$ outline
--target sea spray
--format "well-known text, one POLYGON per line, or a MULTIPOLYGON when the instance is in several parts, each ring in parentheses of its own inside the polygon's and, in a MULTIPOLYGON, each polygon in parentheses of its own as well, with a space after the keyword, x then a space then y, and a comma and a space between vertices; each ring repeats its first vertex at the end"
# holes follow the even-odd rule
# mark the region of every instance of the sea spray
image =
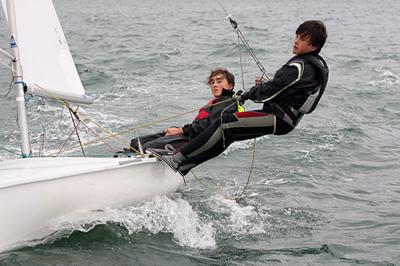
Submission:
POLYGON ((61 218, 52 222, 52 228, 60 232, 64 232, 64 237, 76 231, 88 232, 96 226, 101 224, 114 223, 119 224, 126 228, 131 235, 140 232, 152 234, 165 233, 172 233, 175 242, 179 245, 193 248, 206 249, 215 248, 216 244, 215 237, 215 231, 211 223, 203 222, 186 200, 178 198, 172 199, 166 196, 156 196, 153 200, 145 202, 137 206, 132 206, 125 208, 111 208, 91 212, 75 214, 76 215, 61 218))

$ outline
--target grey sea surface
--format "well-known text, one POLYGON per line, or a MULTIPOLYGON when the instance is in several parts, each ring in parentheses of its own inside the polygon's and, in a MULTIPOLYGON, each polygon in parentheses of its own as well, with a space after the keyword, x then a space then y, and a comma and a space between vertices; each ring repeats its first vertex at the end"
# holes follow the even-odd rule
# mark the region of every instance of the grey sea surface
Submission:
MULTIPOLYGON (((400 102, 400 43, 399 24, 400 2, 392 0, 343 1, 310 0, 298 1, 234 1, 219 1, 238 23, 241 30, 270 75, 290 58, 295 29, 303 20, 320 19, 326 24, 329 36, 321 54, 330 66, 330 78, 327 90, 317 110, 303 119, 297 129, 285 136, 268 136, 257 139, 255 146, 255 160, 250 185, 241 200, 228 200, 221 195, 234 195, 242 190, 250 171, 253 152, 253 141, 235 143, 222 155, 196 168, 195 172, 199 178, 213 188, 218 185, 218 191, 206 187, 190 174, 182 191, 123 209, 108 209, 63 219, 54 223, 58 233, 39 244, 0 254, 0 265, 400 265, 400 102)), ((242 89, 241 69, 237 38, 217 1, 98 0, 94 1, 70 0, 54 0, 55 6, 84 86, 95 98, 94 104, 80 107, 82 112, 113 132, 121 132, 141 124, 199 108, 212 96, 205 81, 211 69, 222 66, 231 70, 236 76, 236 89, 242 89)), ((31 97, 28 101, 29 121, 34 153, 48 155, 57 151, 72 130, 69 114, 54 102, 31 97)), ((0 159, 17 158, 10 150, 19 153, 19 140, 13 91, 5 98, 10 82, 9 69, 0 64, 0 159)), ((154 132, 171 125, 182 125, 193 119, 195 112, 187 115, 140 128, 122 137, 126 143, 134 136, 154 132)), ((245 49, 241 46, 245 89, 250 89, 259 70, 245 49)), ((7 49, 9 36, 3 15, 0 21, 0 47, 7 49)), ((89 155, 111 154, 106 145, 99 145, 88 148, 89 155)), ((82 129, 81 137, 85 143, 93 139, 92 134, 82 129)), ((121 149, 124 144, 116 140, 111 143, 115 149, 121 149)), ((260 107, 253 103, 246 103, 247 110, 260 107)), ((78 143, 74 137, 68 145, 73 146, 78 143)), ((80 154, 78 148, 69 153, 80 154)))

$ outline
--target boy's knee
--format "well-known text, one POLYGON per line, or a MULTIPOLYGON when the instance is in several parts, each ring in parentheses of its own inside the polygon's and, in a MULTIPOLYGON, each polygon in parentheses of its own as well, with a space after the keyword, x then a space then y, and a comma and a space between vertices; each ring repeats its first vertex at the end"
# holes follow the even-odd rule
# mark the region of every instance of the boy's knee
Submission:
POLYGON ((232 113, 223 113, 222 116, 222 123, 227 123, 234 122, 238 121, 237 117, 232 113))

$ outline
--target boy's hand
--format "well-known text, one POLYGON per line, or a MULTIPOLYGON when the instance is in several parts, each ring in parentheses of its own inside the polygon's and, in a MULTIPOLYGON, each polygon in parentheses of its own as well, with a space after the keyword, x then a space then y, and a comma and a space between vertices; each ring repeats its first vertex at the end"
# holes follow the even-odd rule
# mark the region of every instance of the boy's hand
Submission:
POLYGON ((237 91, 233 96, 232 94, 232 98, 238 101, 242 100, 241 99, 241 95, 244 93, 243 90, 241 90, 237 91))
POLYGON ((256 76, 255 83, 256 87, 258 85, 264 84, 262 83, 265 83, 265 81, 262 77, 258 76, 256 76))
POLYGON ((244 103, 245 100, 249 100, 250 99, 249 94, 249 92, 245 92, 241 95, 241 99, 244 103))
POLYGON ((182 135, 183 133, 183 132, 182 128, 176 127, 172 127, 168 128, 164 130, 166 136, 167 135, 182 135))
POLYGON ((244 104, 245 100, 249 99, 248 97, 248 93, 241 90, 237 91, 232 97, 234 99, 238 101, 242 104, 244 104))

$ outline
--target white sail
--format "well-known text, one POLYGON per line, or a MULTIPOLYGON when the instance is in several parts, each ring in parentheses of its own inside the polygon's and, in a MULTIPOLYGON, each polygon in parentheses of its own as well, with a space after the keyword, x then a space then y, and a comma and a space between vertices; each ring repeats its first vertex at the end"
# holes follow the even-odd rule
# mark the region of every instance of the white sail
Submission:
MULTIPOLYGON (((14 0, 17 29, 17 36, 12 36, 19 49, 24 81, 27 84, 29 93, 49 98, 55 97, 79 103, 91 103, 92 99, 86 95, 81 81, 77 71, 56 12, 53 5, 52 0, 14 0)), ((6 0, 2 0, 3 9, 7 15, 6 0)))
MULTIPOLYGON (((154 196, 175 191, 184 184, 182 176, 161 161, 146 155, 138 155, 130 158, 76 158, 72 157, 58 158, 29 158, 5 161, 0 161, 0 252, 18 247, 31 241, 41 239, 54 233, 56 229, 51 226, 52 221, 74 214, 113 207, 123 207, 150 199, 154 196)), ((62 30, 51 0, 1 0, 4 10, 9 12, 10 31, 13 35, 11 45, 20 49, 11 49, 11 54, 6 57, 20 59, 13 62, 18 118, 23 143, 22 156, 29 157, 30 151, 23 87, 24 81, 34 93, 49 97, 57 97, 78 102, 89 102, 77 72, 62 30)))

